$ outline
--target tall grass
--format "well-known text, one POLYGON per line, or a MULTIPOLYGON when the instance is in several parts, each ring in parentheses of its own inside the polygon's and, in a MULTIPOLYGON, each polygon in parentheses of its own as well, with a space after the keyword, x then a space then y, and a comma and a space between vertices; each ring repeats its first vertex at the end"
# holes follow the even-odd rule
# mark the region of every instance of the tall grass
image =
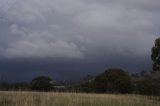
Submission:
POLYGON ((103 94, 90 94, 72 93, 49 93, 29 92, 0 92, 0 106, 160 106, 160 98, 158 97, 145 96, 135 95, 121 95, 103 94))

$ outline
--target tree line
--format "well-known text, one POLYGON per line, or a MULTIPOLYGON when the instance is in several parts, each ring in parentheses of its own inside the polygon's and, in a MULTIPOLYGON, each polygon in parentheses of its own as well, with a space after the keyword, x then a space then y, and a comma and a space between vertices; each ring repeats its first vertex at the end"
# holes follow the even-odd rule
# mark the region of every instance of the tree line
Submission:
POLYGON ((58 91, 73 92, 77 92, 96 93, 131 93, 135 94, 154 95, 160 95, 160 81, 159 76, 157 77, 153 76, 157 74, 155 74, 142 71, 143 72, 139 73, 130 74, 125 71, 121 69, 107 69, 106 71, 96 76, 88 76, 83 79, 79 81, 74 82, 68 81, 61 83, 56 82, 49 77, 47 76, 39 76, 35 78, 29 83, 21 82, 23 83, 14 83, 0 82, 0 90, 7 91, 11 90, 14 91, 48 91, 58 91))
POLYGON ((137 94, 154 95, 160 95, 160 79, 156 78, 153 77, 154 74, 152 73, 148 73, 143 71, 140 73, 138 73, 130 74, 121 69, 108 69, 103 73, 97 76, 93 79, 87 81, 81 85, 82 90, 86 92, 106 93, 130 93, 137 94))
POLYGON ((59 83, 56 82, 49 77, 47 76, 39 76, 35 78, 34 77, 30 83, 14 83, 0 82, 0 90, 18 90, 37 91, 58 91, 77 92, 97 93, 131 93, 135 94, 154 95, 160 95, 160 38, 159 38, 155 40, 155 43, 152 49, 152 53, 151 58, 153 62, 153 70, 151 71, 143 71, 139 73, 128 73, 127 71, 120 69, 113 68, 105 70, 104 72, 96 76, 89 76, 85 77, 83 80, 72 82, 74 81, 66 81, 59 83))

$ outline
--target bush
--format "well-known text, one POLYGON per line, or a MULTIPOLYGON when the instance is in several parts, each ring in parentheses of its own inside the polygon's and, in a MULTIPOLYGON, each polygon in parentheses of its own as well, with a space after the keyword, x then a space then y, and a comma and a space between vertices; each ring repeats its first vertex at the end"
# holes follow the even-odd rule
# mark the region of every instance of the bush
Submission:
POLYGON ((146 77, 148 76, 142 78, 136 82, 136 86, 139 94, 152 95, 160 95, 160 81, 157 80, 150 77, 146 77))

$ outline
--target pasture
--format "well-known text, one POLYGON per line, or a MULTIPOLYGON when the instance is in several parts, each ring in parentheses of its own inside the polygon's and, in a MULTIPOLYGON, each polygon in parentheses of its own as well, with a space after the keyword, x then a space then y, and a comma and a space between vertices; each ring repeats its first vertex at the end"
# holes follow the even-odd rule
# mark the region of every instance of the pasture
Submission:
POLYGON ((92 94, 74 93, 63 93, 45 92, 0 92, 0 106, 160 106, 160 97, 145 96, 137 95, 129 95, 111 94, 92 94))

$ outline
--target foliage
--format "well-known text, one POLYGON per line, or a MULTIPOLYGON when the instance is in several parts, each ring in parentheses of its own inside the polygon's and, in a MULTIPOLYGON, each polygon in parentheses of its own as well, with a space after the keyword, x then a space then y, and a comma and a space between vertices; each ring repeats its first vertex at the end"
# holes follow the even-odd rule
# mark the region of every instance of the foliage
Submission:
POLYGON ((141 79, 136 82, 136 87, 138 91, 139 94, 154 95, 160 95, 160 81, 159 81, 148 76, 144 76, 146 77, 141 77, 141 79))
POLYGON ((12 88, 11 84, 10 84, 6 82, 0 82, 0 90, 5 91, 7 91, 11 89, 12 88))
POLYGON ((31 86, 32 90, 44 91, 48 91, 52 90, 54 85, 52 79, 46 76, 39 76, 35 78, 31 81, 31 86))
POLYGON ((17 83, 0 82, 0 90, 2 91, 4 91, 15 90, 13 91, 20 90, 18 91, 23 90, 24 91, 29 90, 30 86, 31 85, 25 82, 17 83))
POLYGON ((159 38, 155 40, 155 44, 153 48, 152 46, 152 53, 151 57, 153 62, 153 70, 156 71, 160 70, 160 38, 159 38))
POLYGON ((96 77, 95 82, 97 84, 95 84, 98 88, 97 90, 101 92, 101 91, 104 92, 114 92, 127 93, 131 91, 131 79, 129 75, 127 73, 120 69, 109 69, 107 70, 103 73, 100 75, 96 77))
POLYGON ((114 93, 118 92, 116 93, 127 93, 131 92, 132 86, 131 82, 131 78, 128 73, 127 73, 124 71, 120 69, 109 69, 107 70, 103 73, 95 77, 95 80, 92 81, 87 83, 87 82, 81 86, 87 90, 96 92, 100 92, 102 93, 107 92, 114 93))
POLYGON ((16 90, 29 90, 30 86, 31 85, 25 82, 20 82, 22 83, 17 83, 13 84, 13 89, 16 90))

